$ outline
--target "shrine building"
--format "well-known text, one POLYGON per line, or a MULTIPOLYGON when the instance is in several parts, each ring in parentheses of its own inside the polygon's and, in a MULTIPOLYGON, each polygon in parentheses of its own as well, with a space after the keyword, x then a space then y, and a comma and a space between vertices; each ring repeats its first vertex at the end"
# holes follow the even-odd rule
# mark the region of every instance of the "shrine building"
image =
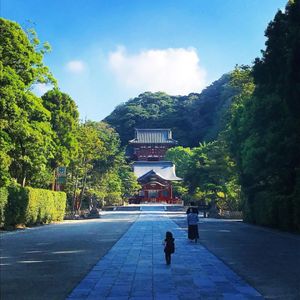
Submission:
POLYGON ((170 161, 165 161, 164 158, 166 151, 177 144, 176 140, 172 139, 172 133, 170 129, 135 129, 135 138, 128 143, 133 147, 133 170, 138 179, 138 181, 142 187, 136 200, 140 203, 151 202, 156 202, 177 203, 178 199, 174 197, 173 193, 172 182, 183 180, 175 175, 175 165, 170 161))

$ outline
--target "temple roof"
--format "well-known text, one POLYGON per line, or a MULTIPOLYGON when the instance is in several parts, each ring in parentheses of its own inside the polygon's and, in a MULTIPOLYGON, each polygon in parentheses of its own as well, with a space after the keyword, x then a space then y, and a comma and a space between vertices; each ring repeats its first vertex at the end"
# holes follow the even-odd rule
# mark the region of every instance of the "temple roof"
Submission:
POLYGON ((175 169, 175 165, 170 161, 138 161, 133 163, 133 170, 135 175, 137 176, 138 180, 142 180, 144 178, 152 175, 156 175, 165 180, 172 181, 177 181, 182 180, 182 179, 176 176, 175 169))
POLYGON ((172 133, 171 129, 135 129, 135 137, 134 139, 129 141, 129 143, 142 144, 155 144, 159 143, 176 144, 177 142, 178 141, 172 139, 172 133))

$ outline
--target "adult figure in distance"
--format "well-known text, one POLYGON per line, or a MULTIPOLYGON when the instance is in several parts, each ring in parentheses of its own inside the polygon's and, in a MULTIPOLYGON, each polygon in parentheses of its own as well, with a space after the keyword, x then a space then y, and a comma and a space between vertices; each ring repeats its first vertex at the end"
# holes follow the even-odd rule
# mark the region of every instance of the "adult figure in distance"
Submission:
POLYGON ((194 239, 196 244, 198 239, 199 239, 198 224, 199 219, 198 216, 197 209, 193 207, 192 207, 187 215, 188 234, 188 238, 192 241, 194 239))

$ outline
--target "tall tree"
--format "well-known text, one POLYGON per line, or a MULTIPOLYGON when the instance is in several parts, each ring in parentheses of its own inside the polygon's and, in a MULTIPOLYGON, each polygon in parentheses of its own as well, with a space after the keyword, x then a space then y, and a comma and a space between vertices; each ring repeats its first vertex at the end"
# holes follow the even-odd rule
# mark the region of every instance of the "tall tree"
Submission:
POLYGON ((1 74, 0 107, 0 116, 1 132, 0 139, 1 147, 0 162, 1 178, 7 178, 1 184, 7 183, 8 177, 13 177, 22 185, 28 183, 39 186, 41 185, 39 178, 48 176, 47 165, 47 159, 52 156, 52 133, 49 121, 50 117, 49 113, 43 106, 40 99, 31 93, 30 89, 34 83, 41 82, 50 82, 56 84, 48 68, 43 65, 43 56, 49 49, 48 44, 41 46, 33 29, 26 34, 17 23, 0 18, 0 67, 2 70, 1 74), (38 171, 43 176, 37 176, 38 171))
POLYGON ((102 155, 101 153, 104 147, 103 141, 99 139, 98 133, 96 129, 88 123, 83 123, 79 128, 78 132, 79 152, 77 158, 72 161, 69 168, 68 189, 69 195, 71 195, 74 207, 77 206, 76 208, 79 210, 86 190, 89 184, 89 182, 93 168, 93 161, 102 155), (76 200, 77 204, 75 205, 76 200))
POLYGON ((32 84, 40 82, 45 83, 55 83, 55 80, 47 67, 43 63, 43 58, 44 54, 50 51, 50 46, 47 42, 41 45, 36 33, 33 29, 30 29, 26 32, 15 22, 10 21, 0 17, 0 29, 1 33, 0 38, 0 58, 3 69, 7 68, 14 71, 14 72, 28 89, 32 84))
POLYGON ((60 165, 64 166, 68 166, 70 162, 77 156, 78 152, 77 132, 79 125, 79 114, 78 109, 73 99, 68 95, 55 88, 42 96, 43 106, 50 112, 51 116, 51 126, 54 132, 55 151, 54 156, 51 162, 52 169, 57 167, 60 165))
MULTIPOLYGON (((247 221, 287 229, 300 230, 300 199, 299 194, 300 158, 299 154, 300 150, 300 67, 300 0, 288 1, 285 12, 279 11, 266 30, 266 49, 262 52, 263 56, 255 61, 252 73, 255 87, 249 94, 246 88, 242 88, 239 96, 242 101, 237 100, 238 107, 235 112, 231 123, 233 152, 239 166, 243 191, 245 197, 246 209, 245 213, 247 221)), ((248 74, 235 72, 232 81, 242 82, 239 76, 248 74)))

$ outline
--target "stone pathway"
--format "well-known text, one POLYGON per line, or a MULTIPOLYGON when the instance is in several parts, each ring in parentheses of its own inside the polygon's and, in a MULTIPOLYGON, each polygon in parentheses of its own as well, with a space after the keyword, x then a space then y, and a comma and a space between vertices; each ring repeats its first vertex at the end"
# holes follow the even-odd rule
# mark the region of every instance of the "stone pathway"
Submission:
POLYGON ((187 240, 187 232, 163 214, 142 213, 138 219, 123 236, 112 248, 94 267, 72 292, 67 299, 87 299, 100 300, 104 299, 115 300, 129 299, 134 300, 149 300, 203 299, 207 300, 218 299, 230 300, 245 299, 264 299, 255 289, 250 286, 220 260, 200 244, 196 244, 187 240), (172 257, 171 267, 165 264, 163 248, 163 242, 166 231, 170 231, 174 234, 176 249, 172 257))

